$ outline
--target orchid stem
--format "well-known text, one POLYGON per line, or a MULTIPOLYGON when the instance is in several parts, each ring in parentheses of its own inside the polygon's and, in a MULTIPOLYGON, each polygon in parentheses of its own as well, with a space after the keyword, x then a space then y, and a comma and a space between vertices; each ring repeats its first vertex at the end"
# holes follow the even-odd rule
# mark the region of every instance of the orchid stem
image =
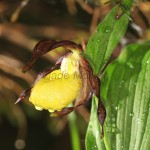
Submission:
POLYGON ((81 150, 80 144, 80 140, 79 133, 76 120, 76 116, 75 112, 73 112, 68 115, 69 125, 71 137, 72 147, 73 150, 81 150))

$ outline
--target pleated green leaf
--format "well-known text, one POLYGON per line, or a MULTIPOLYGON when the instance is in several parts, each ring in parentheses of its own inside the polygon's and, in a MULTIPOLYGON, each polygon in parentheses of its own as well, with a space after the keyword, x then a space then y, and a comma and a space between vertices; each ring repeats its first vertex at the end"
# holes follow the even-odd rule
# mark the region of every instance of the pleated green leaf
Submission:
MULTIPOLYGON (((87 59, 91 66, 95 75, 98 75, 102 70, 108 61, 114 49, 124 35, 126 31, 128 25, 129 19, 129 14, 130 16, 129 10, 130 10, 133 3, 133 1, 129 0, 124 0, 124 1, 120 1, 118 6, 114 7, 106 17, 98 26, 96 30, 92 35, 88 43, 86 48, 86 52, 83 56, 87 59), (116 15, 118 14, 118 9, 119 11, 122 2, 126 8, 124 12, 119 19, 116 19, 116 15)), ((97 98, 93 96, 92 103, 91 115, 86 137, 86 150, 105 150, 105 149, 109 150, 111 149, 109 137, 107 135, 106 129, 104 126, 105 134, 103 140, 101 137, 101 128, 99 122, 97 118, 97 98)), ((115 131, 119 132, 119 130, 118 129, 114 127, 115 131)))
POLYGON ((124 49, 118 59, 108 66, 102 77, 101 82, 101 96, 105 103, 107 114, 105 125, 106 125, 106 134, 108 138, 108 142, 111 150, 150 150, 150 42, 142 44, 134 44, 130 45, 124 49))
POLYGON ((94 33, 92 35, 87 45, 86 52, 90 58, 90 59, 87 60, 91 60, 94 62, 88 61, 90 62, 92 67, 95 75, 98 75, 105 65, 110 57, 114 49, 125 33, 127 28, 129 19, 128 18, 125 14, 121 16, 121 18, 120 19, 116 19, 115 16, 117 15, 118 11, 118 5, 111 10, 111 11, 106 17, 98 26, 94 33))
POLYGON ((86 150, 97 150, 99 149, 104 150, 105 148, 104 142, 101 138, 101 129, 100 124, 97 117, 97 113, 98 99, 94 96, 93 95, 92 103, 92 107, 91 111, 90 122, 88 126, 86 137, 86 150))

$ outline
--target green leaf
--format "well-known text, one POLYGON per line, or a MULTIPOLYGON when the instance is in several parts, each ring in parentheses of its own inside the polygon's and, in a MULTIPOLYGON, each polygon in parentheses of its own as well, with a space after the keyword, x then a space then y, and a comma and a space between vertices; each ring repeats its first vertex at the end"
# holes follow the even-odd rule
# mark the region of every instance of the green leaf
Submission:
MULTIPOLYGON (((130 18, 125 16, 128 14, 128 17, 130 13, 129 13, 128 9, 125 14, 121 15, 120 19, 116 19, 116 15, 118 14, 119 6, 115 6, 111 11, 106 17, 98 26, 96 30, 91 37, 88 43, 86 50, 86 55, 82 55, 86 58, 90 64, 92 68, 95 75, 98 75, 102 70, 108 61, 114 49, 125 33, 128 23, 129 19, 130 18)), ((105 134, 103 139, 100 138, 101 129, 99 123, 97 119, 97 98, 93 97, 92 107, 90 121, 87 132, 86 139, 86 149, 89 150, 106 150, 104 149, 110 150, 109 142, 110 142, 107 137, 107 134, 105 126, 104 127, 105 134)), ((130 9, 132 5, 133 1, 128 0, 124 0, 124 4, 130 9)))
POLYGON ((106 122, 106 133, 108 137, 111 149, 112 150, 149 150, 150 146, 150 87, 150 42, 142 44, 134 44, 130 45, 124 49, 118 59, 108 66, 102 77, 101 84, 101 96, 105 103, 107 113, 106 122))
POLYGON ((105 148, 105 146, 103 140, 101 138, 101 129, 100 124, 98 120, 97 115, 98 99, 94 96, 93 95, 92 104, 91 113, 90 120, 87 131, 86 138, 86 150, 101 150, 99 149, 104 150, 105 148))
POLYGON ((98 26, 96 30, 92 35, 88 43, 86 50, 86 52, 93 61, 93 64, 90 65, 93 67, 94 75, 98 75, 103 68, 106 64, 110 57, 114 49, 125 33, 126 29, 127 29, 128 21, 129 20, 126 16, 125 14, 120 17, 120 19, 116 19, 115 17, 118 11, 118 5, 111 10, 111 11, 106 17, 98 26))

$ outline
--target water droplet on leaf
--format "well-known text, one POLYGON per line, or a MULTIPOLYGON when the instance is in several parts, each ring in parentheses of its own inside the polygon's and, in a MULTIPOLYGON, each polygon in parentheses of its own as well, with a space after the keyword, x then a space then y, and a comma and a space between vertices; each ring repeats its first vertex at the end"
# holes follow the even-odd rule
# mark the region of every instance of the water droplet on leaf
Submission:
POLYGON ((132 70, 134 67, 134 65, 130 62, 128 62, 127 64, 132 70))
MULTIPOLYGON (((112 133, 112 132, 116 134, 119 134, 120 132, 120 131, 116 124, 115 120, 110 120, 112 121, 108 123, 107 121, 106 126, 106 131, 110 133, 112 133)), ((115 119, 115 118, 114 117, 114 119, 115 119)))
POLYGON ((138 117, 137 119, 137 123, 139 126, 140 122, 140 119, 138 117))
POLYGON ((121 88, 124 82, 124 80, 122 80, 119 85, 119 88, 121 88))
POLYGON ((117 111, 121 109, 122 105, 120 102, 118 105, 112 104, 112 109, 113 107, 114 111, 117 111))
POLYGON ((129 116, 132 117, 133 117, 134 114, 133 113, 129 113, 129 116))
POLYGON ((112 30, 106 29, 108 30, 105 30, 106 33, 108 33, 112 30))
POLYGON ((133 65, 129 65, 131 66, 129 67, 133 69, 135 67, 133 65))

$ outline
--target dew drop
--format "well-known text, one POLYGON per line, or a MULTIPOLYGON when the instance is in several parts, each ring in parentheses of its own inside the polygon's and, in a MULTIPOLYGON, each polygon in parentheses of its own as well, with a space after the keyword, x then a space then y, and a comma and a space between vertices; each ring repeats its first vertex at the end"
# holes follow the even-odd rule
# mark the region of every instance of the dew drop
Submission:
POLYGON ((135 67, 133 65, 129 65, 131 66, 129 67, 133 69, 135 67))
POLYGON ((118 106, 117 106, 114 104, 112 104, 112 108, 116 111, 118 110, 118 106))
POLYGON ((115 109, 116 110, 120 109, 116 106, 115 109))
POLYGON ((112 127, 112 132, 115 132, 113 133, 119 134, 120 132, 119 128, 115 127, 112 127))
POLYGON ((146 63, 149 64, 149 60, 147 60, 146 63))
POLYGON ((106 129, 107 132, 112 133, 112 132, 118 134, 120 133, 120 131, 118 127, 117 128, 115 123, 112 124, 107 124, 106 129))
POLYGON ((129 113, 129 116, 132 117, 133 117, 134 114, 133 113, 129 113))
POLYGON ((138 117, 137 119, 137 123, 139 126, 140 122, 140 119, 138 117))
POLYGON ((121 88, 124 82, 124 80, 122 80, 119 85, 119 88, 121 88))
POLYGON ((117 111, 121 109, 121 105, 119 105, 115 107, 116 112, 117 111))
POLYGON ((106 29, 108 30, 105 30, 106 33, 108 33, 112 30, 106 29))
POLYGON ((127 64, 132 70, 134 67, 134 65, 130 62, 128 62, 127 64))

